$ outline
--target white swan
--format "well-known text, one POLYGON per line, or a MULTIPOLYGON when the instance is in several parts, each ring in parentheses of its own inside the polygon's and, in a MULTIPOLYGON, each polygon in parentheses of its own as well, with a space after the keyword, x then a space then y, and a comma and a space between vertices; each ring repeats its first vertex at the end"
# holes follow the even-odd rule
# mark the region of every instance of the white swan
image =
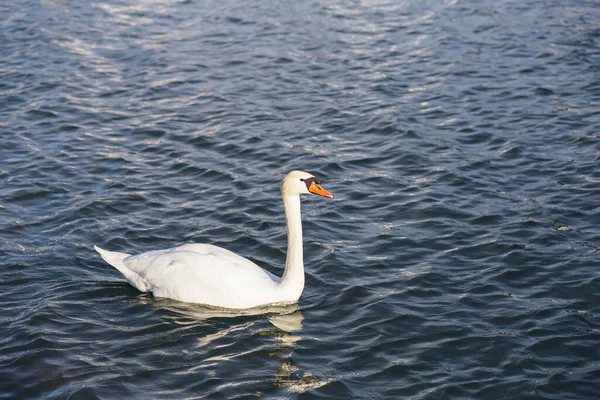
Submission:
POLYGON ((133 256, 123 253, 106 251, 94 245, 94 247, 104 260, 122 273, 129 283, 142 292, 151 292, 154 296, 171 298, 180 301, 233 309, 245 309, 270 304, 284 304, 297 302, 303 290, 305 281, 304 274, 300 194, 311 193, 330 198, 334 198, 332 194, 324 189, 313 175, 300 171, 292 171, 283 180, 281 189, 287 223, 288 243, 285 271, 280 278, 261 268, 253 262, 225 249, 210 244, 188 244, 174 248, 153 251, 133 256))

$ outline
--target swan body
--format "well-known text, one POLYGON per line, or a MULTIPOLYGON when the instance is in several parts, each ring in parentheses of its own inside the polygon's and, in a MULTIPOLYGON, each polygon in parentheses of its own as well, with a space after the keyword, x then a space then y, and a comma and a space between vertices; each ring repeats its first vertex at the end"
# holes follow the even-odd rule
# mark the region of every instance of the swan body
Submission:
POLYGON ((311 193, 326 197, 333 198, 331 194, 323 188, 315 177, 308 173, 300 171, 292 171, 284 178, 281 189, 286 217, 288 236, 288 249, 284 274, 281 278, 261 268, 253 262, 225 249, 209 244, 188 244, 168 249, 151 251, 137 255, 109 251, 93 246, 104 260, 121 272, 131 285, 144 292, 150 292, 157 297, 166 297, 180 301, 233 309, 244 309, 273 304, 287 304, 297 302, 304 288, 304 274, 300 204, 300 194, 311 193))

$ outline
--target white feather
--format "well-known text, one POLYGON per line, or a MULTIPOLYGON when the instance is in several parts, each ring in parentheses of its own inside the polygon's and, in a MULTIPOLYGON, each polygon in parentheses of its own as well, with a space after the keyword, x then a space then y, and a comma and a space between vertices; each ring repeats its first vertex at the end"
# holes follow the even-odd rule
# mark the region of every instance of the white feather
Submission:
POLYGON ((107 251, 94 246, 104 260, 121 272, 129 283, 141 291, 151 291, 156 297, 165 297, 185 302, 198 303, 225 308, 240 309, 252 308, 263 305, 293 303, 297 301, 304 287, 304 271, 302 251, 302 235, 299 194, 309 193, 303 180, 313 176, 302 171, 294 171, 287 175, 282 184, 282 190, 288 230, 288 253, 284 275, 280 278, 261 268, 253 262, 225 249, 210 244, 189 244, 169 249, 152 251, 134 256, 123 253, 107 251))

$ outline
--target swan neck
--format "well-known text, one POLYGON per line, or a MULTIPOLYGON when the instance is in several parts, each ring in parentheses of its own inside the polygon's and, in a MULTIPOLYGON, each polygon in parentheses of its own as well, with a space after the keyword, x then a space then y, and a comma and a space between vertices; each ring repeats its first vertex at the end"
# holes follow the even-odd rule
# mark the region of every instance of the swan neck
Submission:
POLYGON ((286 218, 288 239, 287 255, 286 262, 285 271, 281 279, 281 283, 291 294, 297 292, 298 299, 304 287, 303 243, 302 234, 301 212, 300 199, 299 195, 284 195, 283 200, 286 218))

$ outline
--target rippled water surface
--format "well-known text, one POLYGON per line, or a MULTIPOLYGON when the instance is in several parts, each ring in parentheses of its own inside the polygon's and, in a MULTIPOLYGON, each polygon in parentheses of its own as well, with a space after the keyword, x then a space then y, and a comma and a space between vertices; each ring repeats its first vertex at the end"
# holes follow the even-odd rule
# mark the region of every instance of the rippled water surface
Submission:
POLYGON ((600 394, 600 6, 595 1, 314 1, 40 1, 3 1, 0 17, 0 399, 296 398, 457 399, 596 399, 600 394), (131 254, 198 241, 226 247, 280 276, 285 261, 286 235, 278 184, 292 168, 316 174, 337 199, 303 199, 306 288, 297 306, 243 313, 224 312, 142 295, 93 252, 93 245, 131 254))

